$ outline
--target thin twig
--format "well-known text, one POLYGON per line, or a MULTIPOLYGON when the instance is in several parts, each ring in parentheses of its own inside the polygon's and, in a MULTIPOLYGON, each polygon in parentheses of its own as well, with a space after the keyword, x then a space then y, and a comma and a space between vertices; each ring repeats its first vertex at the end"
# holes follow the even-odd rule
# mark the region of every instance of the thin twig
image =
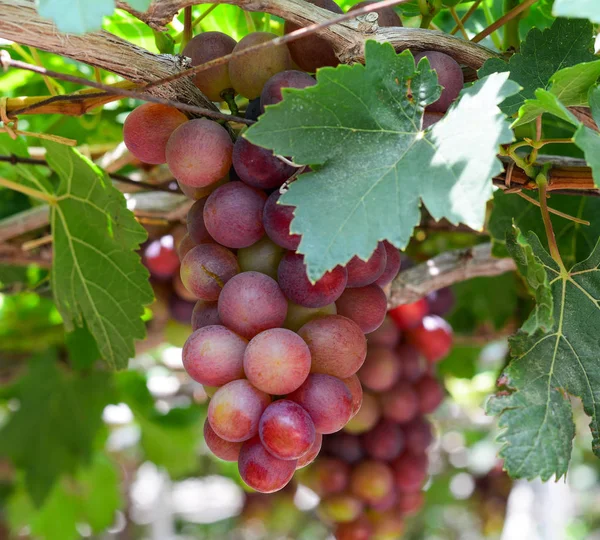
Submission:
MULTIPOLYGON (((580 219, 552 208, 548 207, 548 211, 552 214, 556 215, 568 220, 582 225, 589 226, 591 222, 581 219, 580 219)), ((531 203, 540 208, 540 203, 531 197, 525 194, 521 191, 517 191, 516 194, 531 203)))
POLYGON ((472 41, 470 42, 477 43, 503 26, 508 22, 518 16, 538 0, 525 0, 523 3, 514 8, 485 29, 470 40, 472 41))
POLYGON ((451 7, 450 12, 457 26, 460 30, 463 36, 466 40, 469 40, 469 37, 463 24, 456 11, 455 7, 451 7))
MULTIPOLYGON (((476 0, 474 3, 461 20, 461 24, 463 25, 463 29, 465 24, 468 20, 475 12, 479 6, 481 4, 482 0, 476 0)), ((450 33, 450 35, 455 35, 458 31, 460 28, 458 23, 450 33)))

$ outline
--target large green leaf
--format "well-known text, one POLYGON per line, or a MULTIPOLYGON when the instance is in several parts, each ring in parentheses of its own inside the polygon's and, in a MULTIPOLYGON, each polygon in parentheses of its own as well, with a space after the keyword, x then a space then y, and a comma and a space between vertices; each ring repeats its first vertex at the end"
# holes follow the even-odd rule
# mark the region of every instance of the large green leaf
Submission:
POLYGON ((510 97, 502 103, 502 110, 510 115, 514 115, 527 99, 532 99, 537 88, 547 88, 552 76, 559 70, 584 62, 591 62, 596 59, 591 50, 593 35, 593 27, 588 21, 561 19, 557 19, 551 27, 543 32, 536 28, 530 31, 521 46, 520 52, 512 56, 509 62, 497 58, 488 60, 479 71, 479 77, 483 77, 495 72, 510 72, 510 79, 519 83, 522 88, 518 95, 510 97))
MULTIPOLYGON (((505 468, 512 477, 533 478, 539 475, 544 481, 555 475, 557 479, 567 473, 575 429, 569 395, 581 398, 586 414, 591 417, 592 448, 596 454, 600 454, 600 440, 599 423, 600 403, 597 390, 600 386, 600 368, 598 363, 600 315, 600 242, 588 259, 572 267, 570 271, 562 271, 544 249, 535 234, 529 233, 527 240, 529 247, 544 266, 552 291, 555 317, 553 327, 547 331, 540 330, 531 335, 520 331, 510 342, 512 360, 500 379, 501 391, 488 402, 487 412, 499 416, 501 451, 505 468)), ((514 251, 524 248, 524 239, 518 245, 513 244, 514 251)))
POLYGON ((585 18, 590 20, 596 23, 600 23, 600 9, 596 0, 555 0, 553 12, 556 16, 564 17, 585 18))
POLYGON ((19 400, 20 406, 0 432, 0 454, 11 459, 14 465, 25 472, 25 484, 33 502, 38 506, 43 503, 57 480, 62 474, 75 472, 81 464, 88 463, 91 458, 95 438, 102 424, 101 414, 105 406, 113 400, 112 388, 110 375, 102 372, 91 372, 87 374, 69 372, 58 365, 52 355, 34 357, 30 362, 26 374, 16 382, 13 393, 19 400))
POLYGON ((88 524, 94 533, 100 533, 114 522, 116 512, 122 505, 118 472, 114 465, 104 454, 96 453, 90 466, 79 470, 74 476, 61 478, 56 484, 42 507, 36 508, 32 503, 23 486, 19 484, 17 490, 10 498, 6 507, 7 520, 15 534, 25 526, 30 527, 32 536, 50 540, 75 540, 81 538, 77 526, 83 524, 88 524))
POLYGON ((296 179, 281 200, 296 207, 291 231, 302 234, 299 251, 305 255, 309 276, 315 280, 337 265, 344 264, 354 256, 368 258, 380 240, 387 239, 401 249, 406 246, 420 218, 419 206, 421 199, 435 219, 447 218, 452 223, 464 223, 476 229, 482 229, 486 203, 491 195, 491 178, 503 169, 496 155, 499 144, 513 140, 513 135, 497 104, 517 91, 517 84, 507 81, 507 74, 492 75, 464 91, 461 99, 442 120, 426 131, 420 130, 424 107, 437 99, 439 92, 435 73, 423 59, 416 70, 413 58, 408 50, 397 56, 390 44, 366 43, 366 64, 320 69, 317 75, 318 85, 302 90, 284 90, 284 100, 266 111, 258 123, 249 129, 245 136, 254 143, 275 150, 276 154, 292 156, 297 163, 311 164, 315 170, 296 179))

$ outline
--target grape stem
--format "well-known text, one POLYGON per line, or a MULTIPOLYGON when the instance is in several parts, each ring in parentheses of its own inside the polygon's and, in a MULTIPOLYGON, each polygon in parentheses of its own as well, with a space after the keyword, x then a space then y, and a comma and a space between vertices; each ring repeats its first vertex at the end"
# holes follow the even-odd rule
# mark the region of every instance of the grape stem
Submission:
POLYGON ((450 7, 450 12, 456 24, 456 29, 460 29, 461 33, 466 40, 469 40, 469 37, 463 24, 463 22, 459 17, 455 8, 456 7, 450 7))
MULTIPOLYGON (((481 4, 482 0, 476 0, 471 7, 463 17, 460 21, 460 24, 464 27, 465 24, 476 11, 480 4, 481 4)), ((457 22, 457 24, 454 28, 449 34, 454 35, 459 31, 460 27, 457 22)))
POLYGON ((189 6, 184 9, 184 28, 182 32, 182 37, 179 51, 181 55, 187 45, 191 40, 193 36, 192 6, 189 6))
POLYGON ((548 194, 547 193, 548 180, 547 175, 549 166, 548 163, 538 175, 537 174, 536 180, 539 190, 539 197, 540 207, 551 256, 561 269, 561 273, 566 274, 567 272, 561 257, 558 247, 549 212, 547 201, 548 194))
POLYGON ((470 42, 478 43, 486 37, 520 15, 524 11, 534 4, 538 0, 526 0, 521 4, 520 4, 511 10, 499 19, 486 28, 474 37, 470 42))

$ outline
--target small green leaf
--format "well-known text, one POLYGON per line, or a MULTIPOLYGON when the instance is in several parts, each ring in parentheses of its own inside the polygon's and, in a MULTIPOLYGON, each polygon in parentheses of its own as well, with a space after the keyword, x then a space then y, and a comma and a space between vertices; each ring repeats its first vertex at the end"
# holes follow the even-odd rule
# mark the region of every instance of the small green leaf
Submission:
POLYGON ((15 466, 25 472, 25 484, 34 504, 39 507, 45 500, 58 478, 65 473, 74 473, 81 464, 89 463, 97 433, 102 425, 101 415, 104 408, 113 398, 110 374, 95 371, 85 375, 66 371, 58 365, 52 355, 34 357, 30 362, 26 374, 16 382, 15 393, 21 405, 0 431, 0 454, 11 459, 15 466))
POLYGON ((111 15, 115 9, 115 0, 37 0, 39 14, 43 17, 51 19, 56 25, 61 32, 77 34, 99 30, 101 29, 103 17, 111 15))
POLYGON ((511 116, 517 113, 526 100, 534 97, 536 89, 542 88, 546 89, 552 77, 558 70, 585 62, 591 62, 597 59, 591 51, 593 35, 593 27, 588 21, 557 19, 551 27, 543 32, 536 28, 530 31, 521 46, 521 51, 512 56, 508 63, 500 59, 492 59, 487 61, 479 71, 480 78, 496 72, 510 72, 510 79, 520 84, 522 88, 518 95, 512 96, 505 100, 501 107, 504 112, 511 116))
POLYGON ((317 75, 318 85, 302 90, 284 90, 284 101, 268 108, 257 124, 244 134, 251 142, 275 150, 276 154, 292 156, 297 163, 312 164, 314 172, 300 176, 282 197, 283 202, 296 207, 291 229, 303 237, 298 251, 304 254, 309 276, 314 281, 337 265, 343 265, 355 255, 367 259, 380 240, 387 239, 400 249, 406 246, 419 220, 421 199, 435 219, 447 218, 452 223, 465 223, 476 229, 482 229, 486 204, 491 195, 491 178, 503 169, 497 155, 498 144, 513 141, 513 135, 497 104, 518 90, 516 84, 507 81, 507 74, 493 75, 464 90, 460 100, 442 120, 426 131, 420 130, 424 107, 438 98, 439 92, 435 73, 423 59, 415 69, 413 56, 407 50, 398 56, 390 44, 366 43, 366 64, 320 69, 317 75))
POLYGON ((596 0, 555 0, 553 11, 553 14, 558 17, 586 18, 595 23, 600 23, 600 12, 598 4, 596 0))
POLYGON ((586 414, 591 417, 592 446, 593 452, 600 456, 600 402, 597 391, 600 386, 600 369, 598 364, 600 311, 600 242, 596 246, 588 259, 572 267, 569 272, 563 273, 541 245, 536 235, 529 233, 527 240, 535 256, 544 266, 551 288, 555 313, 553 327, 547 331, 539 330, 532 335, 520 331, 510 342, 512 360, 500 379, 501 391, 488 401, 487 412, 499 416, 501 452, 506 470, 512 477, 530 479, 540 475, 542 481, 554 476, 558 479, 567 472, 575 429, 569 396, 580 397, 586 414))
POLYGON ((516 263, 519 271, 524 278, 532 295, 536 300, 536 305, 532 313, 523 325, 522 330, 529 335, 540 329, 546 331, 553 326, 553 298, 545 268, 542 262, 535 254, 531 246, 519 229, 513 227, 507 234, 507 249, 516 263))

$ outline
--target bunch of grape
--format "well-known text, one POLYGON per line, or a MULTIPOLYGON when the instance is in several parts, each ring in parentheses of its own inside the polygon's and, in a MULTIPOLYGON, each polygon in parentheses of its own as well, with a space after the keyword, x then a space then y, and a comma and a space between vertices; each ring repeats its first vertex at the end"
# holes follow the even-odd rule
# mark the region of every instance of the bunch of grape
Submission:
POLYGON ((452 302, 451 292, 445 289, 415 303, 400 306, 390 311, 382 326, 368 336, 367 359, 357 374, 364 390, 362 407, 342 431, 324 438, 321 455, 300 479, 321 496, 318 513, 326 521, 336 525, 336 537, 340 540, 360 538, 397 538, 402 534, 404 517, 418 511, 423 503, 422 487, 427 477, 428 461, 426 451, 433 439, 432 428, 425 415, 432 413, 442 402, 444 395, 443 387, 434 376, 435 364, 447 355, 452 345, 452 330, 440 316, 450 309, 452 302))
MULTIPOLYGON (((204 431, 206 443, 217 457, 237 462, 241 476, 248 485, 263 493, 281 490, 291 479, 295 471, 313 461, 319 452, 323 435, 340 431, 360 409, 363 389, 356 374, 367 357, 366 335, 376 331, 385 320, 387 300, 382 288, 390 283, 400 269, 400 253, 388 242, 381 242, 367 261, 354 257, 345 267, 336 267, 314 283, 309 282, 302 254, 296 252, 302 237, 289 231, 294 209, 279 202, 283 184, 301 171, 286 160, 247 141, 240 132, 233 143, 231 133, 218 123, 204 118, 188 120, 180 111, 164 105, 144 104, 129 114, 124 126, 124 140, 129 150, 143 163, 167 164, 185 194, 195 200, 186 219, 188 232, 177 246, 181 260, 181 283, 197 301, 191 317, 193 332, 183 348, 183 365, 192 379, 204 385, 211 399, 204 431)), ((255 119, 269 106, 283 100, 282 88, 306 88, 317 83, 309 73, 291 69, 294 63, 309 72, 338 62, 330 46, 313 34, 289 45, 265 47, 198 73, 194 83, 213 101, 229 101, 237 94, 249 99, 245 117, 255 119)), ((267 32, 252 32, 238 43, 220 32, 206 32, 193 38, 183 52, 196 65, 273 40, 277 36, 267 32)), ((319 0, 317 5, 338 13, 340 8, 330 0, 319 0)), ((294 31, 294 26, 286 23, 285 32, 294 31)))

